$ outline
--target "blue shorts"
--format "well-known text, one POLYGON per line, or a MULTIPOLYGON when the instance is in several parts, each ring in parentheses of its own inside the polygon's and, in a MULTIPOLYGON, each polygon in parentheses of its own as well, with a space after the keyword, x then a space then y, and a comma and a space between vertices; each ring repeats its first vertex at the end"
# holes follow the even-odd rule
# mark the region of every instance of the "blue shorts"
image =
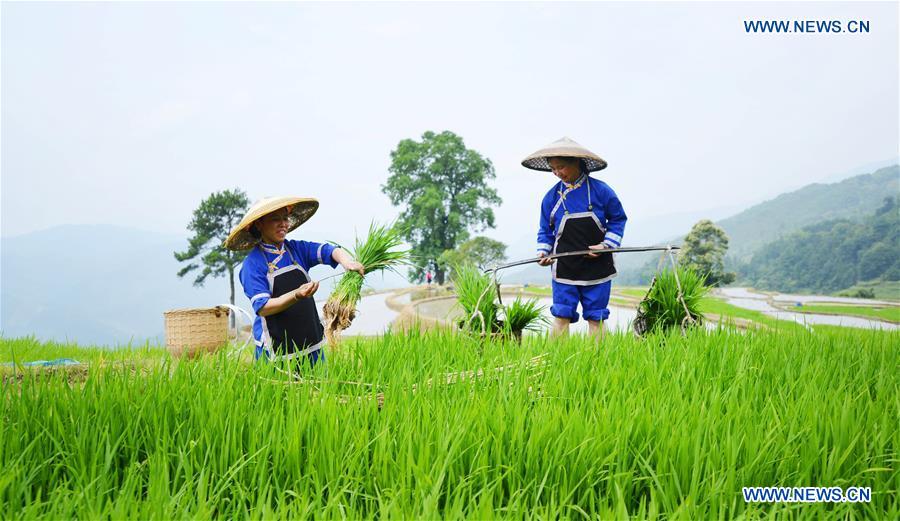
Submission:
POLYGON ((576 310, 577 306, 581 303, 583 316, 586 320, 599 321, 608 320, 610 312, 608 306, 611 288, 611 281, 588 286, 579 286, 552 281, 552 301, 551 314, 555 317, 569 319, 573 324, 579 320, 579 315, 576 310))

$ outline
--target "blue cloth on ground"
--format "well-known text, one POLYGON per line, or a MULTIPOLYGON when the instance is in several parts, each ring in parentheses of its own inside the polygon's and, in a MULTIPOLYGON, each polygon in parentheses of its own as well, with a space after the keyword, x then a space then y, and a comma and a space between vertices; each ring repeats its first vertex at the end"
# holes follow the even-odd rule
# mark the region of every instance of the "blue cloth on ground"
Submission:
POLYGON ((81 365, 81 362, 67 358, 60 358, 62 359, 46 360, 41 360, 26 362, 24 362, 17 364, 13 362, 9 362, 2 364, 5 366, 14 366, 18 365, 25 366, 58 366, 81 365))

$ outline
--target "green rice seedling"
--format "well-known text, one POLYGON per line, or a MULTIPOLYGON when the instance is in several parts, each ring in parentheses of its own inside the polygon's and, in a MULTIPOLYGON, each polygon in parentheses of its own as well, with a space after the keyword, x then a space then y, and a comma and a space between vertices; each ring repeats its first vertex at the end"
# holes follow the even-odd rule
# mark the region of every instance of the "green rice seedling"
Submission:
POLYGON ((497 300, 496 283, 492 277, 470 263, 454 266, 453 279, 459 303, 466 315, 460 323, 462 329, 483 334, 504 333, 520 336, 523 330, 538 330, 546 321, 542 314, 544 308, 534 299, 524 300, 517 298, 511 305, 501 306, 497 300), (503 319, 499 318, 502 312, 503 319))
POLYGON ((545 310, 544 306, 540 306, 536 299, 531 299, 523 300, 518 297, 511 303, 503 308, 504 320, 504 328, 518 337, 522 331, 539 331, 541 327, 549 324, 549 320, 541 313, 545 310))
POLYGON ((900 332, 814 326, 814 335, 803 329, 732 331, 695 329, 655 333, 667 342, 641 342, 629 334, 609 333, 600 349, 586 337, 524 337, 520 350, 445 331, 393 333, 373 338, 345 339, 354 349, 336 354, 298 381, 276 372, 270 364, 244 364, 220 354, 192 360, 170 360, 163 349, 124 351, 100 360, 101 349, 0 338, 0 362, 68 357, 90 362, 83 379, 74 381, 65 373, 18 371, 0 384, 0 519, 446 519, 542 518, 565 519, 900 519, 898 487, 898 405, 900 332), (856 503, 745 503, 742 486, 805 486, 869 487, 872 501, 856 503))
POLYGON ((453 271, 453 279, 459 303, 466 315, 460 323, 462 329, 483 334, 500 333, 512 334, 519 337, 524 330, 538 330, 546 321, 542 314, 543 308, 535 299, 523 300, 519 297, 508 306, 501 306, 497 300, 497 291, 494 279, 488 274, 483 272, 472 264, 467 263, 455 267, 453 271), (502 312, 503 319, 499 318, 502 312))
POLYGON ((640 335, 653 331, 661 331, 677 328, 684 329, 692 325, 701 325, 704 318, 700 310, 701 299, 707 294, 708 289, 705 285, 705 278, 693 270, 678 266, 677 273, 669 269, 664 270, 656 276, 647 294, 640 303, 634 326, 636 333, 640 335))
POLYGON ((462 329, 484 333, 495 332, 499 330, 498 315, 499 307, 495 299, 496 295, 495 284, 491 277, 470 263, 465 263, 455 267, 453 271, 453 282, 456 290, 458 301, 466 316, 461 323, 462 329))
MULTIPOLYGON (((350 252, 353 257, 365 267, 366 274, 384 270, 392 270, 408 261, 409 251, 399 249, 403 242, 402 231, 395 225, 381 225, 373 221, 370 225, 367 236, 362 240, 357 236, 354 247, 350 252)), ((350 325, 356 314, 356 305, 360 299, 364 277, 355 272, 348 272, 341 277, 323 308, 325 319, 325 334, 329 344, 334 347, 340 343, 340 332, 350 325)))

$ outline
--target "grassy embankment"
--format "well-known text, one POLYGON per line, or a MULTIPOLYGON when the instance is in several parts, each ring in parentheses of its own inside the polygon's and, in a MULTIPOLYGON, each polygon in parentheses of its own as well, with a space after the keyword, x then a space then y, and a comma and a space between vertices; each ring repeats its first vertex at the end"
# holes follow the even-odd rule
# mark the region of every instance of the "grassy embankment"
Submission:
POLYGON ((847 289, 840 291, 835 295, 842 296, 852 296, 861 290, 869 290, 873 292, 875 298, 881 300, 887 300, 900 301, 900 281, 869 281, 867 282, 861 282, 847 289))
MULTIPOLYGON (((851 305, 818 303, 814 304, 805 304, 799 307, 793 307, 786 309, 792 312, 843 315, 889 321, 895 323, 900 323, 900 307, 851 305)), ((778 320, 766 315, 761 312, 742 308, 729 304, 722 299, 714 296, 709 296, 704 299, 702 308, 705 313, 712 313, 726 317, 742 318, 770 326, 777 324, 790 328, 793 322, 778 320)), ((631 287, 614 288, 614 292, 630 297, 641 298, 646 294, 647 289, 631 287)), ((818 328, 823 326, 813 326, 818 328)))
POLYGON ((895 323, 900 323, 900 307, 896 306, 887 307, 875 306, 846 305, 834 304, 805 304, 799 307, 792 307, 790 310, 799 312, 808 313, 843 315, 854 316, 879 320, 883 320, 895 323))
POLYGON ((0 518, 199 517, 443 517, 619 517, 698 519, 772 516, 788 518, 897 518, 900 513, 898 461, 898 405, 900 333, 818 327, 814 332, 792 329, 705 332, 634 339, 630 334, 610 335, 601 349, 577 335, 557 342, 541 336, 526 338, 522 344, 488 343, 444 332, 346 340, 342 351, 295 383, 269 367, 214 356, 192 361, 172 361, 159 349, 113 352, 16 340, 0 340, 2 360, 70 357, 92 362, 76 379, 64 371, 31 370, 19 377, 4 374, 0 455, 0 518), (869 504, 744 504, 741 486, 871 486, 873 498, 869 504))

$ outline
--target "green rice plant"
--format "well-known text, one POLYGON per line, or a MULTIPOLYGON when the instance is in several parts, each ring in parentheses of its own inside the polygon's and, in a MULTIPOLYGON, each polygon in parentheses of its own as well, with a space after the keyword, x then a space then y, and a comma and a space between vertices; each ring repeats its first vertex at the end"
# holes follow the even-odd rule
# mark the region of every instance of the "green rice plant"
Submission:
MULTIPOLYGON (((399 249, 403 242, 403 232, 395 225, 381 225, 372 221, 365 239, 356 238, 354 248, 349 250, 350 254, 365 267, 366 274, 384 270, 396 270, 396 267, 407 262, 410 251, 399 249)), ((356 305, 360 299, 364 277, 356 272, 347 272, 341 277, 323 308, 325 319, 325 334, 329 344, 335 347, 340 341, 340 331, 349 327, 356 314, 356 305)))
POLYGON ((641 335, 654 331, 661 331, 677 328, 685 329, 690 326, 702 324, 704 317, 700 309, 700 302, 709 290, 705 285, 705 278, 692 269, 678 266, 677 273, 670 269, 663 270, 654 279, 648 292, 639 305, 634 327, 636 333, 641 335))
POLYGON ((465 316, 461 323, 462 329, 484 333, 496 332, 500 329, 498 319, 499 307, 496 301, 496 288, 492 277, 470 263, 464 263, 453 268, 453 282, 457 295, 458 301, 464 312, 465 316))
POLYGON ((462 329, 483 334, 496 333, 505 333, 520 336, 522 331, 527 330, 535 331, 548 322, 542 314, 543 308, 535 299, 523 300, 517 297, 509 306, 501 306, 497 299, 496 283, 489 273, 485 273, 470 263, 464 263, 453 268, 453 280, 459 304, 465 315, 460 324, 462 329))
POLYGON ((0 386, 0 519, 534 519, 900 519, 898 409, 900 332, 814 326, 814 334, 802 329, 735 331, 727 329, 657 332, 666 342, 642 342, 629 334, 610 333, 600 347, 580 334, 558 338, 526 335, 519 349, 445 331, 415 331, 351 340, 354 349, 334 354, 296 381, 265 363, 247 364, 220 355, 188 360, 169 360, 164 349, 123 351, 101 361, 102 348, 23 341, 0 338, 0 362, 68 357, 90 362, 82 373, 10 370, 0 386), (743 502, 742 486, 808 486, 870 487, 871 502, 767 504, 743 502))
POLYGON ((503 323, 505 329, 510 332, 517 335, 524 331, 540 331, 542 327, 549 325, 549 321, 543 314, 545 307, 540 305, 536 299, 530 299, 522 300, 519 296, 510 304, 503 307, 504 320, 503 323))

